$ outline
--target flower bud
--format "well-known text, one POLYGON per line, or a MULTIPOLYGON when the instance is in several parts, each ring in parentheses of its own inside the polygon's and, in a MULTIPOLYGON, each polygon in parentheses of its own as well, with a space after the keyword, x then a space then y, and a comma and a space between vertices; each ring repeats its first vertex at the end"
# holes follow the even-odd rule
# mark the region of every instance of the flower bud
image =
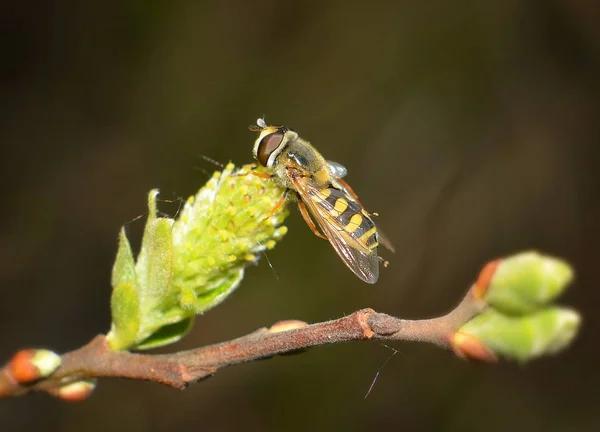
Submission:
POLYGON ((541 255, 535 252, 526 252, 509 257, 499 262, 492 275, 487 290, 480 295, 490 306, 507 315, 520 315, 527 314, 544 307, 562 293, 571 281, 573 277, 573 271, 567 263, 558 259, 541 255))
POLYGON ((21 384, 27 384, 37 380, 50 376, 61 364, 61 359, 59 355, 51 351, 43 349, 25 349, 17 352, 10 361, 9 367, 15 379, 21 384))
POLYGON ((50 392, 55 396, 61 399, 72 402, 77 402, 82 401, 86 399, 91 395, 94 390, 96 386, 96 379, 87 379, 73 382, 62 386, 57 389, 50 392))
POLYGON ((577 333, 580 323, 580 317, 578 313, 570 309, 558 307, 549 307, 525 316, 506 316, 493 309, 489 309, 474 318, 460 328, 459 333, 465 335, 469 335, 484 344, 493 354, 517 360, 523 362, 542 356, 556 353, 569 345, 577 333))

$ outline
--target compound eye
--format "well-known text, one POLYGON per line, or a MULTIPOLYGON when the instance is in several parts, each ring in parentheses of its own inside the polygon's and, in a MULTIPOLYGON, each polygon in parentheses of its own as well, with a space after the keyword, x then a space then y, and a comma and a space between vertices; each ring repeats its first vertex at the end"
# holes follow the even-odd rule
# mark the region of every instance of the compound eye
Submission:
POLYGON ((259 144, 257 152, 257 159, 260 164, 261 165, 266 167, 270 156, 280 145, 282 141, 284 136, 283 132, 278 131, 265 136, 262 138, 259 144))

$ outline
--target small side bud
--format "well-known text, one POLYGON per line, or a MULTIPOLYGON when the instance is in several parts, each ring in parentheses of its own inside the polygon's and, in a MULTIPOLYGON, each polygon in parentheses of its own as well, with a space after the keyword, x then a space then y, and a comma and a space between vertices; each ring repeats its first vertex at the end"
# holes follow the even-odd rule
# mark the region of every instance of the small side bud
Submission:
POLYGON ((52 351, 41 349, 26 349, 18 352, 14 355, 9 364, 9 367, 15 379, 21 384, 27 384, 49 376, 61 365, 61 357, 52 351))
POLYGON ((273 333, 283 332, 286 331, 293 330, 304 327, 309 325, 307 323, 299 320, 283 320, 285 321, 280 321, 272 325, 268 330, 268 332, 273 333))
POLYGON ((71 402, 78 402, 87 399, 92 393, 96 386, 96 379, 86 379, 67 384, 51 391, 54 396, 63 400, 71 402))
MULTIPOLYGON (((271 326, 267 331, 270 333, 278 333, 293 330, 304 327, 308 326, 309 324, 305 322, 298 320, 284 320, 276 323, 271 326)), ((279 355, 284 356, 289 356, 294 355, 305 352, 306 348, 302 348, 283 353, 279 355)))
MULTIPOLYGON (((559 259, 541 255, 535 252, 526 252, 509 257, 501 261, 494 270, 486 290, 480 287, 477 282, 475 289, 490 306, 507 315, 523 315, 533 312, 546 306, 562 293, 572 280, 573 274, 571 267, 565 262, 559 259)), ((485 279, 483 274, 488 267, 485 267, 480 279, 485 279)))

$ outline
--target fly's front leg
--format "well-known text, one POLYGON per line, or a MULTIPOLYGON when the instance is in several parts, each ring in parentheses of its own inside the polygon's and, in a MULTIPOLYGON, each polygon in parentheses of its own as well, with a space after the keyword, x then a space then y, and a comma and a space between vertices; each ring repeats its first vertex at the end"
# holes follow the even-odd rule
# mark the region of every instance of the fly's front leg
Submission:
POLYGON ((247 173, 263 179, 271 179, 276 176, 273 174, 260 173, 252 170, 247 173))
POLYGON ((231 176, 245 176, 250 174, 263 179, 271 179, 276 176, 274 174, 260 173, 253 170, 258 167, 256 163, 254 163, 250 164, 250 165, 252 169, 246 172, 240 173, 242 172, 238 172, 234 174, 231 174, 231 176))

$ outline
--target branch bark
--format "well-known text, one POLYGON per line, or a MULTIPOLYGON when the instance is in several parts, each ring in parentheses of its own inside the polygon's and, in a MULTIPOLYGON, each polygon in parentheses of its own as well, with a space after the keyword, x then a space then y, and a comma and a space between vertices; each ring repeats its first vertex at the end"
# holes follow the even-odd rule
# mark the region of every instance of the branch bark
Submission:
POLYGON ((444 348, 453 348, 452 339, 458 329, 471 318, 482 311, 486 306, 478 297, 472 288, 458 306, 448 314, 438 318, 423 320, 405 320, 369 309, 362 309, 340 319, 309 325, 299 321, 284 321, 233 340, 177 353, 154 355, 132 353, 110 349, 103 335, 96 336, 89 344, 61 356, 61 365, 53 374, 30 384, 18 383, 9 364, 0 370, 0 397, 16 396, 35 391, 43 391, 56 395, 59 389, 70 383, 92 378, 103 377, 125 378, 151 381, 182 389, 191 383, 207 378, 223 368, 241 363, 288 353, 316 346, 362 340, 388 340, 429 342, 444 348))

